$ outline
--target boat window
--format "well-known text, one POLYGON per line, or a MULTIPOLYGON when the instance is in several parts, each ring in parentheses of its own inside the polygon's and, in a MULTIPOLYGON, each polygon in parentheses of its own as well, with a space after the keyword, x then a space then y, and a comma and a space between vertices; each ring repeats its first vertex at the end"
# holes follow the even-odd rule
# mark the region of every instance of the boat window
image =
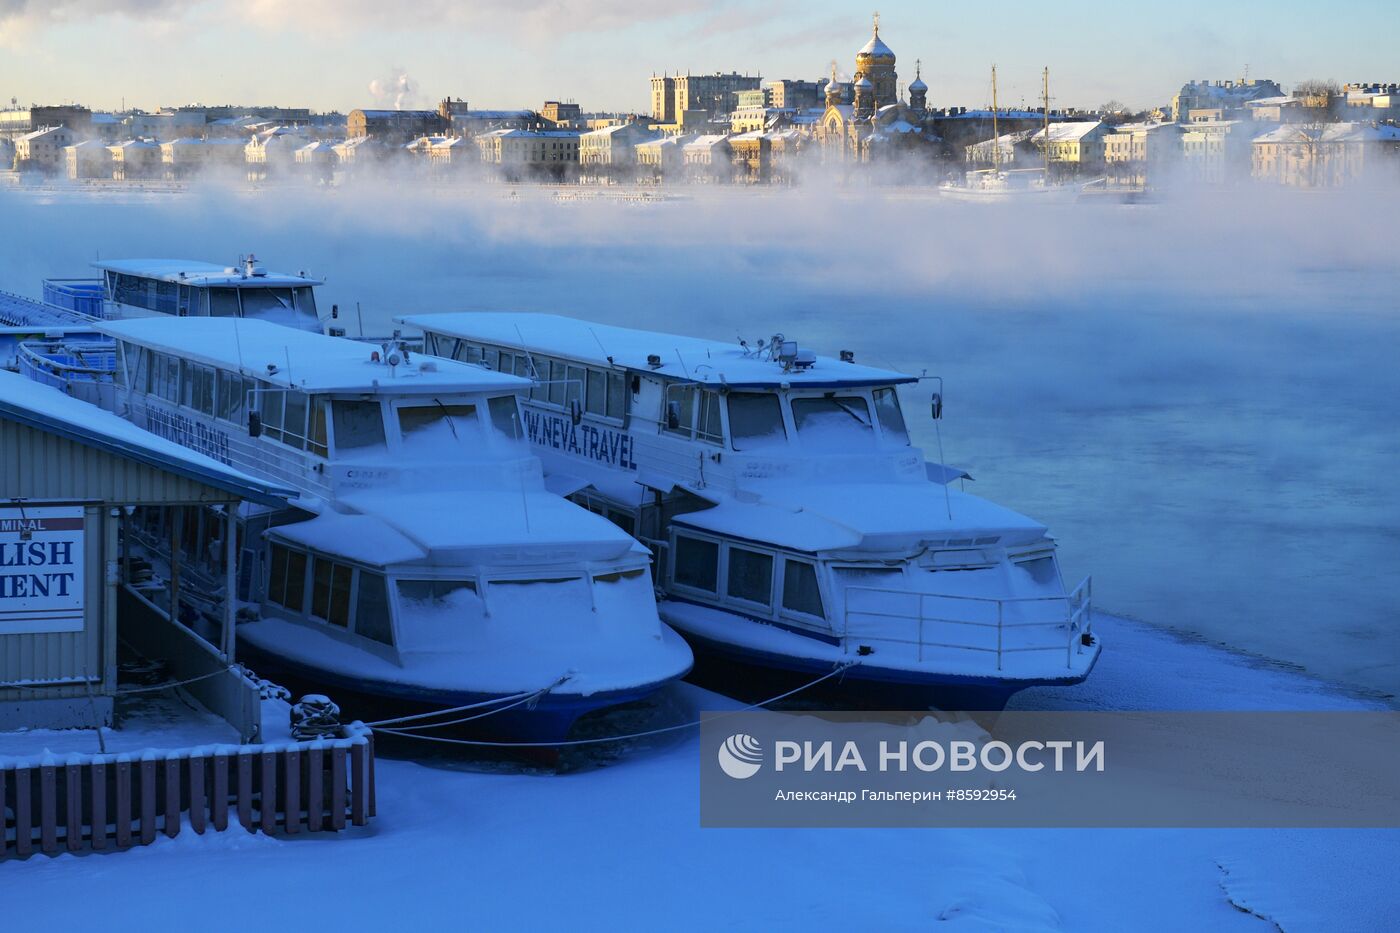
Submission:
POLYGON ((717 593, 718 563, 718 545, 714 542, 677 535, 674 559, 673 579, 676 584, 713 593, 717 593))
POLYGON ((876 415, 880 423, 882 434, 887 440, 906 445, 910 445, 910 440, 905 422, 903 418, 896 390, 892 387, 875 389, 873 394, 876 415))
POLYGON ((370 401, 332 400, 332 422, 338 451, 375 446, 383 447, 386 442, 380 402, 370 401))
POLYGON ((341 627, 348 627, 349 621, 351 582, 353 571, 350 566, 316 556, 313 562, 313 577, 311 615, 341 627))
POLYGON ((240 313, 238 291, 232 288, 210 288, 209 293, 209 315, 213 317, 237 317, 240 313))
POLYGON ((550 403, 561 407, 564 405, 567 379, 567 367, 562 361, 552 360, 548 364, 550 373, 549 377, 550 383, 548 387, 548 399, 550 403))
POLYGON ((625 376, 621 373, 607 373, 608 385, 608 394, 605 413, 607 417, 619 420, 624 418, 626 411, 626 401, 627 397, 625 376))
POLYGON ((594 576, 594 581, 600 583, 614 583, 626 580, 631 580, 638 579, 646 573, 645 569, 638 568, 638 569, 605 573, 594 576))
POLYGON ((297 313, 314 317, 318 317, 313 288, 309 286, 301 286, 294 289, 297 313))
POLYGON ((492 397, 488 399, 488 410, 491 421, 495 429, 511 439, 518 439, 522 437, 516 397, 512 395, 492 397))
POLYGON ((393 645, 392 626, 388 604, 385 580, 381 574, 359 569, 354 622, 354 629, 357 634, 387 645, 393 645))
POLYGON ((308 397, 300 391, 290 390, 285 393, 282 439, 284 443, 297 448, 304 448, 307 433, 308 397))
POLYGON ((608 374, 600 370, 589 368, 587 372, 586 410, 593 414, 606 415, 607 409, 607 390, 608 374))
POLYGON ((177 313, 182 316, 194 314, 198 311, 191 299, 192 289, 187 285, 182 284, 178 286, 178 296, 177 313))
POLYGON ((800 439, 805 446, 823 447, 838 451, 848 450, 853 446, 868 446, 875 436, 868 404, 861 396, 826 396, 813 398, 794 398, 791 403, 795 425, 800 439))
POLYGON ((400 580, 397 585, 400 599, 426 607, 437 608, 449 608, 461 596, 476 593, 476 585, 473 581, 461 580, 400 580))
POLYGON ((718 392, 690 385, 668 387, 666 394, 666 405, 664 429, 667 433, 696 439, 709 443, 718 444, 722 442, 722 426, 720 410, 720 397, 718 392))
POLYGON ((582 406, 585 387, 585 369, 579 366, 569 365, 566 368, 566 386, 565 405, 570 406, 576 401, 582 406))
POLYGON ((195 384, 195 408, 204 414, 213 416, 215 410, 216 394, 216 373, 211 367, 199 366, 196 371, 195 384))
POLYGON ((282 545, 273 544, 270 549, 268 591, 267 596, 268 600, 298 613, 303 610, 307 556, 304 552, 292 550, 282 545))
POLYGON ((218 401, 217 418, 240 424, 244 419, 245 398, 243 391, 243 381, 238 375, 220 370, 218 374, 218 401))
POLYGON ((1016 566, 1030 575, 1033 582, 1042 585, 1053 584, 1057 579, 1057 573, 1053 557, 1047 556, 1030 560, 1016 561, 1016 566))
POLYGON ((483 350, 483 361, 486 367, 492 370, 499 370, 500 362, 500 354, 498 349, 488 347, 483 350))
POLYGON ((120 303, 143 308, 148 308, 148 281, 132 275, 117 273, 114 275, 113 300, 120 303))
POLYGON ((180 360, 176 357, 163 354, 157 354, 157 364, 153 369, 153 392, 161 398, 174 403, 178 403, 180 398, 180 360))
POLYGON ((471 363, 480 363, 483 359, 483 352, 481 347, 463 340, 458 342, 453 354, 453 358, 459 361, 471 363))
POLYGON ((291 288, 249 288, 242 290, 243 317, 253 319, 265 319, 275 321, 288 319, 293 313, 291 288))
POLYGON ((533 373, 528 356, 518 355, 514 359, 514 375, 524 378, 533 378, 533 373))
POLYGON ((178 288, 175 282, 154 281, 155 298, 152 310, 173 315, 177 313, 177 304, 178 288))
POLYGON ((180 386, 179 403, 187 407, 193 407, 194 391, 194 376, 196 365, 185 361, 181 361, 180 370, 180 386))
POLYGON ((738 451, 785 445, 787 438, 779 397, 772 393, 753 393, 731 392, 727 397, 730 431, 733 448, 738 451))
POLYGON ((310 399, 309 428, 306 448, 309 452, 324 457, 328 454, 327 436, 324 401, 323 397, 315 396, 310 399))
POLYGON ((815 565, 806 561, 789 559, 785 559, 782 605, 785 610, 823 618, 825 617, 815 565))
POLYGON ((446 404, 437 401, 433 404, 401 407, 397 411, 402 439, 406 442, 435 439, 453 441, 459 443, 470 440, 479 442, 481 439, 476 406, 471 404, 446 404))
POLYGON ((773 556, 731 545, 728 548, 728 561, 727 592, 729 596, 766 606, 771 605, 772 593, 773 556))
POLYGON ((668 387, 666 394, 665 430, 670 433, 688 437, 693 436, 694 410, 696 387, 692 386, 668 387))
POLYGON ((283 392, 279 390, 264 390, 259 393, 260 397, 259 409, 261 414, 263 426, 263 435, 278 441, 283 441, 282 427, 284 403, 283 392))
POLYGON ((723 434, 721 415, 720 396, 716 391, 703 390, 700 394, 698 417, 698 422, 696 426, 696 438, 714 444, 722 444, 723 434))
POLYGON ((498 364, 496 367, 497 371, 508 374, 512 373, 514 369, 514 355, 511 351, 500 350, 498 364))

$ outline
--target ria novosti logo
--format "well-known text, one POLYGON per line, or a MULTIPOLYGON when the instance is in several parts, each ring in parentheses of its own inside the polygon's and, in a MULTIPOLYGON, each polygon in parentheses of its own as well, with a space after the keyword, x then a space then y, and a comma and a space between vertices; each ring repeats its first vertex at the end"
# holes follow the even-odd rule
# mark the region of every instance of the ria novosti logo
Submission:
POLYGON ((718 760, 721 768, 729 778, 743 780, 753 776, 761 769, 763 758, 762 744, 752 736, 744 733, 730 735, 722 744, 718 751, 718 760))

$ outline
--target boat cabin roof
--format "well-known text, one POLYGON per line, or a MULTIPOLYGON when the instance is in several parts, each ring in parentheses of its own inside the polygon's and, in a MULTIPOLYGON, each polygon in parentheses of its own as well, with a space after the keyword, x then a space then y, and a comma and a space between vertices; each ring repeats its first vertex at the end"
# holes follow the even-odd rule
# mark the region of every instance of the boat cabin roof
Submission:
POLYGON ((723 342, 600 324, 548 313, 453 312, 405 316, 395 319, 407 325, 440 334, 606 366, 620 367, 684 381, 721 383, 734 388, 833 387, 901 384, 917 381, 917 376, 846 362, 818 355, 807 367, 787 369, 752 346, 747 350, 734 341, 723 342), (659 357, 659 365, 652 365, 647 359, 653 355, 659 357))
POLYGON ((229 318, 163 317, 101 322, 96 328, 116 339, 249 376, 268 383, 309 392, 390 395, 439 394, 453 392, 518 392, 532 384, 526 379, 486 369, 482 366, 411 353, 407 362, 392 368, 382 360, 387 356, 381 345, 312 333, 257 320, 229 318))
POLYGON ((266 272, 256 266, 253 274, 249 275, 247 269, 201 261, 177 259, 127 259, 98 261, 91 264, 95 268, 122 274, 199 287, 217 286, 243 288, 314 286, 324 284, 322 280, 301 275, 266 272))

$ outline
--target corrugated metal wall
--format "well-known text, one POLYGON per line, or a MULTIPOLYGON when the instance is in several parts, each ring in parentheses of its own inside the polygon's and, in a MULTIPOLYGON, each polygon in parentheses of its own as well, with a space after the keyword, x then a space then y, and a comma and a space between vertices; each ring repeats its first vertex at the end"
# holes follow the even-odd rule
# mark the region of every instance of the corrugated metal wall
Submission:
POLYGON ((0 421, 0 499, 24 498, 33 500, 96 501, 117 505, 212 503, 229 501, 230 495, 210 486, 53 435, 8 421, 0 421))

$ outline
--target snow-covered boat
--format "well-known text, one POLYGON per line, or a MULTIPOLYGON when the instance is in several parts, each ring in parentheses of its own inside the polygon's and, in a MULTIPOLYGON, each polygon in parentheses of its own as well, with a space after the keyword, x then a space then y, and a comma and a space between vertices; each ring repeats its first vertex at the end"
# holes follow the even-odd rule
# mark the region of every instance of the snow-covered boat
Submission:
MULTIPOLYGON (((547 490, 540 461, 525 442, 518 396, 529 380, 411 353, 399 344, 373 345, 239 317, 162 317, 98 323, 115 345, 113 380, 94 379, 91 351, 69 390, 107 405, 143 428, 301 493, 282 510, 246 506, 238 518, 238 598, 256 609, 239 628, 240 649, 259 673, 291 686, 331 688, 338 700, 371 700, 377 708, 416 714, 549 690, 529 703, 480 720, 483 731, 516 740, 555 741, 584 713, 643 697, 690 670, 692 655, 684 640, 658 619, 649 570, 650 553, 617 527, 547 490)), ((151 511, 139 533, 156 552, 174 539, 190 554, 182 573, 182 593, 222 587, 220 520, 200 509, 186 509, 176 530, 170 512, 151 511)), ((73 352, 49 350, 51 379, 72 375, 73 352)))
POLYGON ((294 274, 270 272, 250 253, 231 266, 193 260, 173 259, 134 259, 97 261, 91 265, 103 273, 103 317, 118 319, 136 317, 220 317, 259 320, 318 333, 323 329, 313 290, 324 282, 301 273, 294 274))
POLYGON ((1075 201, 1080 193, 1075 186, 1049 183, 1042 169, 1020 169, 1016 170, 974 170, 966 173, 962 184, 944 183, 939 186, 939 196, 953 200, 982 203, 1009 202, 1059 203, 1075 201))
MULTIPOLYGON (((955 488, 965 473, 927 461, 911 443, 899 396, 912 394, 921 378, 856 364, 850 354, 822 358, 779 335, 755 345, 722 343, 594 324, 551 314, 451 313, 405 316, 398 322, 423 330, 429 353, 538 379, 524 405, 525 429, 557 487, 650 545, 657 555, 661 615, 703 653, 770 670, 811 673, 857 659, 844 676, 846 692, 968 708, 999 708, 1011 693, 1031 685, 1072 685, 1087 677, 1101 651, 1091 628, 1089 579, 1068 590, 1062 580, 1054 541, 1041 523, 955 488)), ((932 415, 939 418, 942 403, 935 394, 932 415)))

